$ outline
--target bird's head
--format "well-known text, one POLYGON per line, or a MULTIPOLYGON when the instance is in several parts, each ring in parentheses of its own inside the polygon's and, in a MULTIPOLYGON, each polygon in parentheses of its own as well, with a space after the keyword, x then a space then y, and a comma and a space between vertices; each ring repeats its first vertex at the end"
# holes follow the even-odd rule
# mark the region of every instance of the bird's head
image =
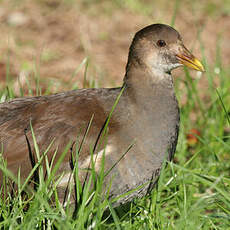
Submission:
POLYGON ((148 26, 137 32, 130 47, 129 57, 129 61, 133 62, 137 65, 140 65, 152 71, 157 74, 162 75, 162 73, 170 73, 174 69, 180 66, 184 65, 193 69, 204 72, 204 68, 200 61, 183 45, 182 39, 180 35, 176 30, 171 27, 167 25, 161 24, 155 24, 148 26))

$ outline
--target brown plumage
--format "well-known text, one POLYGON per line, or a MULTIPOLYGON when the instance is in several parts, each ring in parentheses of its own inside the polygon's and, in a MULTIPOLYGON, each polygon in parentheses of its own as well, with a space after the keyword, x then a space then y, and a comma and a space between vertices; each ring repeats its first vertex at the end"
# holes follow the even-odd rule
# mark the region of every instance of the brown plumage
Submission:
MULTIPOLYGON (((106 89, 82 89, 48 96, 21 98, 0 104, 0 139, 4 159, 7 161, 8 168, 16 175, 20 167, 22 178, 26 177, 32 169, 31 160, 29 156, 27 138, 33 150, 33 144, 30 126, 31 122, 41 153, 54 141, 48 153, 49 160, 58 146, 57 159, 68 143, 72 143, 71 148, 64 160, 58 172, 64 174, 64 179, 60 181, 59 187, 61 199, 68 182, 67 178, 72 170, 70 160, 71 150, 80 145, 82 141, 90 120, 93 117, 88 134, 84 141, 79 158, 80 177, 83 182, 86 174, 81 169, 89 166, 90 158, 90 148, 94 149, 94 154, 97 155, 96 170, 100 169, 100 161, 104 147, 106 159, 105 167, 107 170, 116 163, 131 144, 134 144, 127 153, 105 179, 105 185, 113 178, 111 192, 111 196, 119 195, 147 182, 144 187, 119 201, 120 204, 130 200, 134 197, 145 195, 150 183, 154 183, 158 176, 165 154, 171 159, 175 151, 179 127, 179 109, 174 93, 171 70, 184 64, 197 70, 203 71, 203 66, 184 46, 178 32, 171 27, 161 24, 153 24, 137 32, 130 47, 129 55, 123 84, 124 90, 110 120, 106 141, 99 145, 102 130, 108 116, 122 88, 106 89)), ((2 184, 2 173, 0 173, 0 181, 2 184)))

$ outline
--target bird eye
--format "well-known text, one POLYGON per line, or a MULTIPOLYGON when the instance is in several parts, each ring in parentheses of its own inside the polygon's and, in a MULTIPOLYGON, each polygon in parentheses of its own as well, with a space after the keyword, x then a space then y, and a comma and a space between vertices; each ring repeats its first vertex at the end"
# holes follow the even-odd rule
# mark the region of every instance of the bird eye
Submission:
POLYGON ((166 42, 163 40, 158 40, 157 42, 157 46, 162 47, 166 46, 166 42))

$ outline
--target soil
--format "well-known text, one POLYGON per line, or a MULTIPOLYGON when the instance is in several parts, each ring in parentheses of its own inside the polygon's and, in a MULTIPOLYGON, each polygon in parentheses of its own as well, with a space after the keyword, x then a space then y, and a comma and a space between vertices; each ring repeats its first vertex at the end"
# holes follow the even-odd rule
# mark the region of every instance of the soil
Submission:
MULTIPOLYGON (((26 79, 39 75, 41 79, 41 84, 44 90, 48 87, 51 92, 58 92, 70 89, 74 87, 83 87, 85 65, 76 72, 86 57, 89 63, 87 71, 87 80, 85 86, 90 86, 95 82, 94 86, 107 87, 120 85, 124 74, 129 46, 136 31, 149 24, 160 22, 170 24, 178 1, 159 1, 162 3, 153 5, 152 1, 146 1, 142 12, 141 7, 120 6, 108 1, 89 1, 55 0, 51 1, 47 0, 33 1, 26 0, 18 1, 1 1, 0 10, 0 29, 1 33, 0 46, 0 82, 3 87, 9 71, 15 85, 15 90, 18 90, 19 84, 16 78, 20 79, 20 85, 26 85, 26 79)), ((181 34, 186 45, 198 58, 202 58, 201 44, 198 38, 199 33, 207 61, 211 71, 215 71, 216 61, 217 44, 220 44, 222 65, 229 68, 230 61, 230 14, 219 10, 210 15, 205 9, 205 3, 199 3, 189 4, 189 1, 185 1, 178 6, 175 19, 175 27, 181 34)), ((207 87, 207 80, 203 77, 199 83, 201 87, 207 87)), ((174 74, 183 76, 179 70, 174 74)), ((217 83, 218 81, 218 70, 217 72, 217 83)))

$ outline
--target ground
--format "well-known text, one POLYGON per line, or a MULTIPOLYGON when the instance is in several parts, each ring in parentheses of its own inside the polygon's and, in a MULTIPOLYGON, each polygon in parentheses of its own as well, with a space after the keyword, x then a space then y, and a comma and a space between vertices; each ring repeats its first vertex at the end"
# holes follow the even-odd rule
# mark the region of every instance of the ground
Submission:
MULTIPOLYGON (((40 75, 43 93, 48 86, 51 92, 58 92, 70 89, 72 86, 82 88, 85 66, 75 73, 81 63, 87 58, 89 65, 87 77, 88 85, 92 85, 92 81, 96 81, 94 86, 107 87, 120 85, 124 74, 129 45, 136 31, 149 24, 160 22, 168 24, 174 23, 174 27, 182 34, 185 44, 197 56, 202 59, 201 43, 203 45, 206 58, 211 67, 210 71, 214 71, 216 57, 217 43, 221 46, 223 65, 229 64, 230 50, 229 42, 230 36, 230 4, 225 1, 193 1, 169 1, 164 0, 153 3, 147 0, 143 1, 110 1, 82 0, 77 2, 69 0, 48 0, 32 1, 26 0, 18 1, 1 1, 0 10, 0 29, 1 33, 0 46, 0 77, 2 84, 6 79, 6 72, 9 66, 9 71, 13 77, 16 91, 19 91, 19 84, 15 77, 19 77, 21 85, 26 85, 26 78, 30 79, 35 75, 40 75)), ((207 84, 207 79, 202 79, 200 83, 204 88, 207 84)))

